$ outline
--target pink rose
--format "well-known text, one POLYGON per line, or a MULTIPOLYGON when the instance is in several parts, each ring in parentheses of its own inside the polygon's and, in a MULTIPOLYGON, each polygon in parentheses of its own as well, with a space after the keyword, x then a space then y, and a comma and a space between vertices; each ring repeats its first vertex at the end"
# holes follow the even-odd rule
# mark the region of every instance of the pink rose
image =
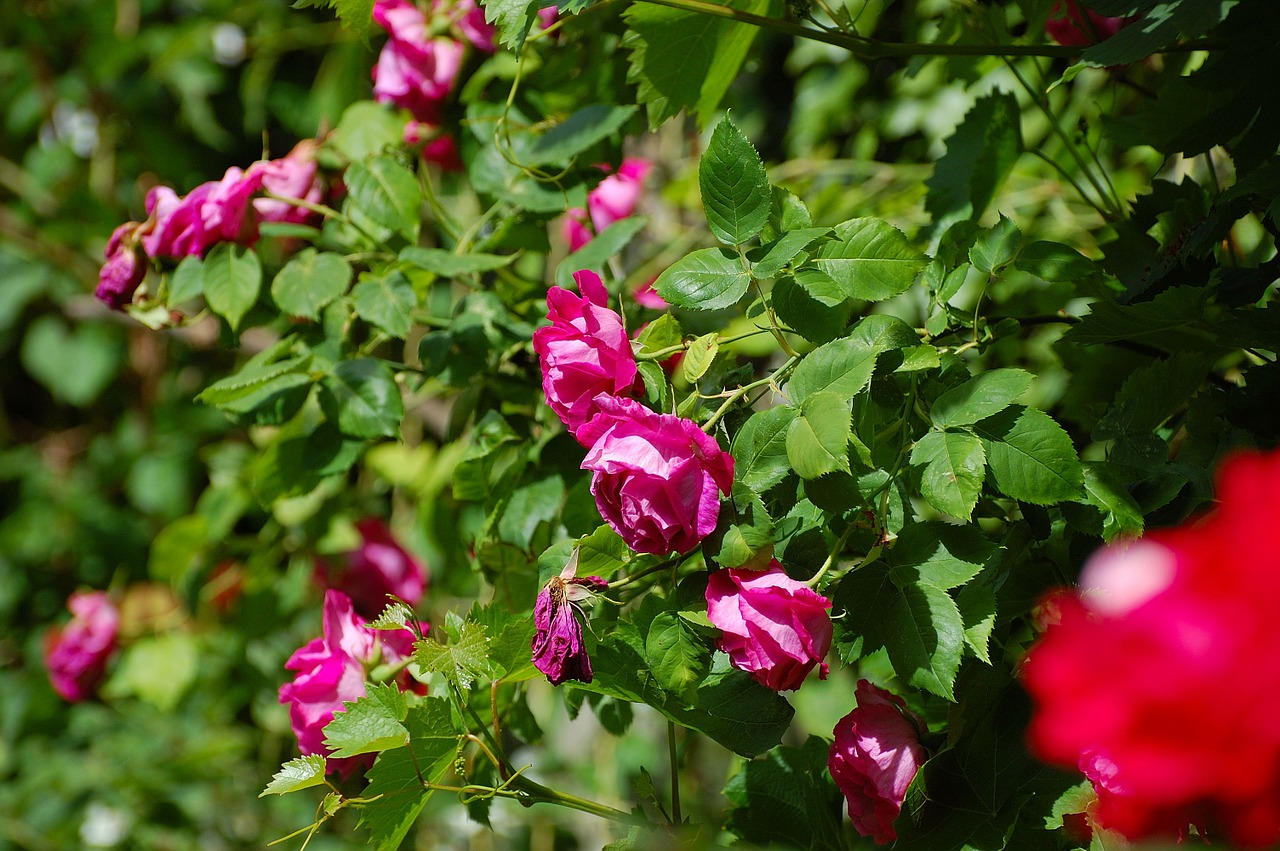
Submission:
POLYGON ((886 844, 897 839, 894 822, 899 814, 908 788, 927 754, 919 742, 920 720, 907 710, 901 698, 864 680, 858 682, 856 688, 857 707, 836 724, 828 761, 828 769, 847 801, 849 814, 855 828, 861 835, 871 837, 878 844, 886 844))
POLYGON ((442 105, 452 90, 462 62, 464 46, 452 39, 430 36, 424 14, 409 0, 379 0, 374 5, 373 19, 392 36, 383 47, 373 72, 375 100, 408 109, 418 121, 439 125, 442 105))
POLYGON ((104 251, 105 262, 101 268, 98 286, 95 293, 98 299, 114 309, 122 309, 132 302, 135 291, 145 277, 147 269, 145 259, 141 254, 135 235, 140 226, 137 222, 129 222, 115 228, 104 251))
POLYGON ((590 683, 594 675, 585 649, 577 605, 608 586, 602 578, 595 576, 581 578, 575 577, 578 555, 576 551, 560 575, 553 577, 539 593, 535 604, 534 617, 536 632, 531 642, 532 659, 535 667, 544 674, 552 685, 558 685, 570 679, 590 683))
POLYGON ((1044 608, 1055 611, 1042 637, 1029 651, 1022 668, 1023 682, 1037 703, 1028 736, 1034 752, 1047 762, 1083 770, 1098 790, 1098 822, 1133 839, 1179 835, 1192 823, 1238 847, 1270 847, 1280 841, 1280 730, 1273 717, 1280 698, 1280 633, 1275 628, 1275 602, 1280 599, 1280 507, 1274 491, 1280 476, 1280 454, 1238 456, 1219 471, 1216 507, 1204 517, 1100 550, 1084 565, 1078 590, 1058 592, 1044 608))
POLYGON ((476 48, 487 53, 493 53, 496 49, 496 28, 486 21, 484 11, 472 0, 458 0, 453 9, 452 16, 458 30, 476 48))
MULTIPOLYGON (((279 688, 279 702, 289 706, 291 724, 303 755, 331 753, 324 743, 324 728, 337 712, 345 711, 343 704, 365 696, 367 669, 377 663, 395 664, 413 655, 413 634, 407 630, 376 631, 367 627, 364 620, 354 612, 350 598, 339 590, 326 591, 323 610, 323 634, 296 651, 285 664, 285 669, 298 672, 292 681, 279 688)), ((329 761, 328 769, 347 776, 369 761, 368 756, 329 761)), ((398 682, 402 689, 416 685, 405 671, 398 682)))
POLYGON ((104 592, 80 592, 72 595, 66 604, 74 617, 62 627, 54 627, 45 636, 44 659, 53 688, 67 701, 78 702, 87 699, 95 690, 104 677, 107 660, 116 648, 120 619, 119 612, 104 592))
POLYGON ((831 601, 787 575, 775 559, 765 571, 722 569, 711 574, 706 591, 709 620, 722 632, 717 644, 728 655, 733 666, 750 673, 757 682, 776 691, 798 689, 810 671, 819 664, 819 678, 826 679, 828 667, 823 660, 832 642, 832 624, 828 613, 831 601))
MULTIPOLYGON (((315 154, 318 144, 312 140, 303 140, 282 158, 254 163, 249 169, 249 175, 261 175, 261 189, 281 197, 299 199, 315 204, 323 199, 323 187, 319 178, 315 154)), ((251 202, 260 222, 304 223, 312 219, 316 214, 305 208, 282 201, 269 198, 257 198, 251 202)))
POLYGON ((647 308, 664 311, 669 309, 670 305, 659 295, 653 287, 656 278, 650 280, 634 292, 633 296, 635 301, 640 305, 647 308))
POLYGON ((585 245, 597 234, 613 223, 631 216, 635 210, 642 192, 644 179, 652 167, 650 162, 641 158, 625 158, 616 173, 608 176, 588 193, 587 209, 575 208, 568 210, 563 221, 563 235, 571 251, 576 251, 585 245))
POLYGON ((690 551, 715 528, 719 510, 719 493, 729 494, 733 480, 733 458, 691 420, 653 412, 635 400, 600 395, 594 400, 601 412, 578 431, 578 441, 591 446, 581 468, 593 471, 591 489, 602 517, 634 551, 658 554, 690 551))
POLYGON ((463 165, 455 141, 439 127, 428 123, 411 120, 406 124, 402 137, 406 146, 421 148, 420 154, 425 161, 436 164, 446 171, 462 171, 463 165))
POLYGON ((1115 35, 1120 29, 1141 18, 1141 16, 1123 17, 1107 17, 1091 10, 1082 9, 1076 0, 1058 0, 1051 10, 1045 25, 1046 33, 1057 43, 1066 46, 1087 46, 1103 41, 1115 35))
POLYGON ((262 187, 262 171, 246 173, 235 166, 227 170, 222 180, 199 185, 181 199, 168 187, 156 187, 148 195, 149 231, 142 238, 143 247, 149 256, 159 259, 178 259, 190 255, 204 255, 213 245, 224 241, 251 244, 257 240, 257 224, 253 215, 252 198, 262 187))
POLYGON ((327 562, 318 559, 316 564, 317 574, 328 587, 342 591, 350 597, 356 612, 367 618, 376 618, 390 602, 388 595, 392 595, 415 607, 422 599, 426 585, 426 572, 423 564, 400 546, 385 523, 381 519, 371 517, 357 521, 356 527, 362 538, 361 546, 345 555, 345 565, 340 571, 334 571, 327 562))
POLYGON ((582 297, 560 287, 552 287, 547 294, 549 326, 537 329, 533 335, 533 345, 542 369, 544 393, 549 404, 571 433, 577 436, 580 428, 600 410, 595 400, 599 395, 630 396, 637 386, 638 374, 633 352, 620 316, 607 307, 608 295, 599 277, 590 271, 579 271, 573 275, 582 297))

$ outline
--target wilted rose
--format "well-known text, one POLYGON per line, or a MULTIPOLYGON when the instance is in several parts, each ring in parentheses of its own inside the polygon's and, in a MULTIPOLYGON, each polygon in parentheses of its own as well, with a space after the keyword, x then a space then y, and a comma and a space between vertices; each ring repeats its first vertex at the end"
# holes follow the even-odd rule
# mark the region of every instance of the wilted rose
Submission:
POLYGON ((878 844, 887 844, 897 838, 894 823, 900 812, 908 787, 927 754, 919 742, 919 720, 907 710, 901 698, 865 680, 859 680, 856 687, 857 707, 837 723, 828 760, 829 771, 847 801, 849 814, 855 828, 861 835, 871 837, 878 844))
POLYGON ((765 571, 722 569, 711 574, 705 594, 708 606, 708 619, 722 632, 717 644, 729 657, 733 666, 750 673, 757 682, 776 691, 798 689, 814 666, 819 666, 819 676, 825 679, 829 667, 823 660, 832 642, 831 601, 787 575, 775 559, 765 571))
POLYGON ((134 237, 140 225, 135 222, 128 222, 116 228, 112 233, 104 252, 105 262, 101 268, 95 295, 98 299, 114 309, 122 309, 132 302, 135 291, 146 276, 146 261, 134 237))
POLYGON ((533 665, 545 675, 553 686, 571 679, 587 683, 592 681, 593 673, 583 640, 582 627, 578 619, 577 604, 590 598, 593 594, 606 588, 607 584, 601 577, 593 576, 580 578, 575 576, 578 558, 576 549, 573 556, 561 574, 552 578, 538 594, 535 605, 534 618, 536 631, 531 643, 533 665))
POLYGON ((720 493, 729 494, 733 480, 733 458, 691 420, 653 412, 634 400, 601 395, 594 400, 601 412, 577 432, 578 441, 591 447, 581 467, 593 471, 591 489, 603 518, 634 551, 658 554, 690 551, 716 527, 720 493))
POLYGON ((552 287, 547 294, 548 316, 552 324, 538 329, 533 333, 533 345, 542 367, 544 392, 548 403, 575 437, 583 425, 599 412, 596 396, 629 396, 635 389, 638 379, 636 363, 621 317, 607 307, 607 293, 599 277, 592 272, 581 271, 574 274, 581 296, 559 287, 552 287))
POLYGON ((119 611, 104 592, 81 592, 72 595, 66 603, 73 616, 66 625, 52 628, 46 635, 44 645, 44 660, 53 688, 65 699, 72 702, 82 701, 91 696, 104 677, 108 659, 116 648, 120 621, 119 611))

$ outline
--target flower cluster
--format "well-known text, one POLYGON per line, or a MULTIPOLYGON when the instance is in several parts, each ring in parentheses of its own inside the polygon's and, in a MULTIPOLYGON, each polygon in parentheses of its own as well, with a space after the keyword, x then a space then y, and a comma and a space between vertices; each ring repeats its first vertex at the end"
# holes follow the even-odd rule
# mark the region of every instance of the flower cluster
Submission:
POLYGON ((119 611, 104 592, 80 592, 72 595, 66 604, 74 617, 65 626, 52 628, 46 635, 44 646, 44 660, 53 688, 66 700, 72 702, 83 701, 93 694, 105 675, 107 661, 116 648, 120 621, 119 611))
POLYGON ((588 243, 597 234, 615 222, 630 217, 637 207, 645 179, 652 167, 651 162, 642 158, 625 158, 616 172, 608 175, 593 189, 588 193, 587 209, 573 208, 567 211, 562 227, 563 237, 568 244, 570 251, 577 251, 588 243))
POLYGON ((345 554, 344 563, 340 568, 335 568, 323 559, 317 559, 315 565, 317 577, 325 586, 344 592, 351 600, 357 613, 369 619, 377 617, 388 604, 391 595, 413 607, 420 602, 426 590, 426 570, 423 564, 401 546, 382 519, 370 517, 358 521, 355 525, 363 541, 358 548, 345 554))
POLYGON ((823 659, 830 647, 833 631, 829 613, 831 601, 787 575, 775 559, 765 571, 723 569, 711 574, 706 591, 709 620, 722 632, 717 644, 729 657, 734 666, 750 673, 760 684, 777 691, 798 689, 811 670, 819 664, 819 677, 825 679, 829 667, 823 659))
POLYGON ((1026 657, 1022 678, 1038 705, 1029 733, 1033 750, 1047 761, 1083 770, 1096 786, 1098 822, 1133 838, 1181 833, 1191 823, 1210 836, 1224 836, 1237 846, 1268 847, 1280 841, 1280 729, 1272 718, 1280 695, 1280 633, 1275 628, 1274 604, 1280 600, 1280 515, 1273 491, 1280 472, 1280 452, 1268 456, 1246 455, 1228 461, 1219 473, 1218 507, 1200 519, 1098 552, 1083 569, 1078 592, 1061 592, 1049 601, 1054 621, 1026 657))
POLYGON ((202 256, 213 246, 223 241, 249 245, 257 241, 261 222, 305 222, 313 213, 279 198, 258 197, 267 194, 314 203, 321 200, 323 190, 315 159, 316 143, 306 139, 282 159, 258 161, 245 170, 235 167, 228 169, 221 180, 206 182, 182 197, 163 184, 152 189, 145 200, 148 217, 143 223, 129 222, 115 229, 108 243, 95 296, 112 308, 122 309, 129 304, 146 273, 147 260, 179 260, 187 256, 202 256))
POLYGON ((897 838, 894 822, 899 814, 908 788, 927 754, 918 741, 922 724, 919 718, 909 712, 901 698, 865 680, 859 680, 855 692, 858 706, 835 725, 833 743, 829 752, 828 769, 846 799, 851 822, 861 835, 873 838, 877 844, 887 844, 897 838))
POLYGON ((575 613, 575 606, 607 587, 607 583, 599 576, 575 577, 578 556, 576 551, 560 575, 552 578, 538 594, 534 610, 535 634, 531 643, 533 665, 545 675, 551 684, 558 685, 570 679, 591 683, 593 673, 583 640, 582 627, 575 613))
MULTIPOLYGON (((373 631, 354 610, 351 599, 341 591, 329 590, 325 596, 323 611, 323 634, 297 650, 284 665, 286 669, 297 672, 292 682, 283 684, 279 690, 279 702, 288 705, 291 724, 303 755, 331 753, 325 745, 324 728, 337 712, 344 711, 344 702, 354 701, 365 695, 369 671, 380 663, 394 665, 413 657, 413 635, 407 630, 373 631)), ((364 756, 329 761, 329 770, 348 776, 368 761, 364 756)), ((421 693, 424 689, 403 670, 396 680, 402 690, 410 689, 421 693)))

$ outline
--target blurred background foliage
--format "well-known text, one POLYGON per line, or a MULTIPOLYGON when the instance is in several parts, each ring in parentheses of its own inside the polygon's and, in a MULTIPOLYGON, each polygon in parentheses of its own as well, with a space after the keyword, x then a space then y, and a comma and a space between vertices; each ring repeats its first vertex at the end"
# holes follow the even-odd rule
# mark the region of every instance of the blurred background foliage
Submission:
MULTIPOLYGON (((156 333, 102 307, 91 295, 106 237, 119 222, 142 218, 146 190, 161 182, 181 191, 333 128, 348 104, 368 97, 376 47, 343 30, 326 9, 294 8, 282 0, 0 0, 0 440, 0 848, 253 849, 311 822, 313 802, 304 796, 253 797, 296 746, 276 696, 287 655, 319 630, 309 546, 333 553, 351 545, 352 531, 301 498, 262 510, 244 480, 252 436, 192 396, 232 370, 235 359, 211 323, 156 333), (42 636, 77 588, 110 589, 121 596, 127 649, 104 689, 104 700, 67 706, 50 688, 40 660, 42 636), (219 541, 216 549, 191 546, 191 537, 219 541)), ((1033 102, 1069 61, 889 57, 862 63, 839 48, 763 33, 724 102, 771 166, 771 177, 805 199, 819 224, 880 215, 935 246, 948 212, 925 207, 926 182, 953 132, 978 99, 997 88, 1017 100, 1023 156, 1012 156, 998 206, 1031 239, 1061 240, 1098 257, 1105 217, 1069 184, 1085 179, 1033 102)), ((1157 175, 1187 189, 1147 226, 1167 246, 1197 218, 1203 197, 1180 181, 1227 182, 1229 163, 1211 153, 1193 161, 1144 145, 1108 148, 1103 115, 1130 116, 1164 63, 1204 61, 1200 58, 1151 58, 1117 74, 1094 70, 1044 95, 1077 146, 1095 149, 1120 199, 1150 192, 1157 175)), ((454 511, 430 472, 437 459, 429 443, 374 450, 339 501, 348 509, 391 517, 404 542, 432 562, 433 609, 462 608, 475 587, 464 531, 484 518, 454 511)), ((564 788, 644 798, 666 769, 654 752, 661 722, 641 707, 627 739, 594 736, 596 711, 569 725, 558 695, 534 688, 530 698, 549 737, 538 769, 564 771, 564 788)), ((1020 364, 1038 373, 1036 406, 1053 411, 1073 433, 1088 434, 1138 357, 1117 349, 1099 359, 1056 341, 1062 328, 1029 326, 988 351, 988 365, 1020 364)), ((642 211, 652 218, 637 269, 661 269, 701 238, 695 165, 701 140, 690 118, 636 139, 636 150, 659 164, 642 211)), ((521 94, 546 112, 600 90, 602 102, 629 103, 620 9, 606 4, 576 18, 538 73, 539 89, 521 94)), ((609 838, 597 824, 563 830, 564 818, 494 806, 495 838, 472 834, 455 802, 436 799, 417 830, 417 847, 597 847, 609 838)), ((848 7, 860 32, 891 41, 927 41, 999 16, 942 0, 853 0, 848 7)), ((853 679, 839 675, 800 692, 789 745, 828 731, 846 707, 853 679)), ((688 797, 720 812, 729 757, 704 740, 688 797)), ((1047 283, 1041 291, 1013 282, 1002 298, 1012 314, 1030 316, 1084 296, 1047 283)), ((1245 215, 1231 231, 1238 265, 1256 268, 1274 254, 1258 217, 1245 215)), ((473 103, 505 97, 513 67, 500 54, 462 95, 473 103)), ((1008 21, 1023 33, 1047 12, 1049 2, 1008 3, 1008 21)), ((354 847, 360 838, 341 816, 338 829, 314 837, 311 849, 354 847)), ((1207 495, 1204 483, 1156 505, 1179 517, 1207 495)), ((428 433, 439 411, 415 415, 428 433)), ((973 31, 977 42, 1005 35, 973 31)))

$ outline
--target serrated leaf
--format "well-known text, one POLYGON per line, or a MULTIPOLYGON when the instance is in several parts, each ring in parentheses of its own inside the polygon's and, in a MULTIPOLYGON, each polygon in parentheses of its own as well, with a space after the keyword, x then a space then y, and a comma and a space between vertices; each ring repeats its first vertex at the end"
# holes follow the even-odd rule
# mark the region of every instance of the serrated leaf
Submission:
POLYGON ((522 48, 524 41, 534 22, 540 3, 535 4, 534 0, 483 0, 482 5, 487 22, 496 26, 500 43, 509 47, 518 54, 522 48))
POLYGON ((1144 529, 1144 519, 1141 508, 1108 464, 1104 462, 1089 461, 1083 464, 1085 500, 1103 514, 1103 539, 1109 542, 1119 537, 1135 537, 1141 535, 1144 529))
POLYGON ((786 444, 788 430, 796 415, 796 408, 789 406, 779 406, 751 415, 734 436, 732 447, 737 481, 757 492, 762 493, 782 481, 791 469, 787 456, 786 444))
POLYGON ((1013 222, 1001 214, 997 224, 981 232, 970 249, 968 256, 974 267, 989 275, 1000 271, 1017 257, 1022 245, 1022 233, 1013 222))
POLYGON ((803 268, 794 276, 783 276, 776 279, 768 300, 777 317, 787 326, 806 339, 818 343, 826 343, 841 335, 847 326, 853 305, 830 277, 817 269, 803 268))
POLYGON ((817 246, 810 263, 827 274, 842 287, 849 297, 870 301, 879 301, 906 292, 925 263, 923 255, 910 244, 903 233, 885 221, 874 218, 860 218, 843 222, 835 227, 833 238, 817 246))
POLYGON ((1097 275, 1098 270, 1094 262, 1069 246, 1047 241, 1033 241, 1022 248, 1014 262, 1014 267, 1051 283, 1078 282, 1097 275))
POLYGON ((750 488, 739 481, 734 483, 731 495, 732 522, 725 531, 714 559, 721 567, 760 570, 766 569, 773 555, 775 527, 766 507, 760 497, 750 488))
POLYGON ((725 249, 713 248, 695 251, 685 256, 661 273, 654 283, 654 288, 663 299, 675 306, 703 310, 715 310, 731 306, 741 299, 750 285, 750 277, 743 269, 736 254, 725 249))
POLYGON ((846 848, 842 823, 844 801, 827 768, 830 743, 811 735, 801 748, 782 746, 772 750, 760 758, 749 762, 725 784, 724 794, 733 806, 725 828, 755 846, 837 850, 846 848))
POLYGON ((1221 20, 1224 4, 1218 0, 1166 0, 1150 7, 1144 16, 1122 28, 1111 37, 1089 47, 1081 54, 1080 61, 1098 67, 1111 67, 1139 61, 1174 43, 1181 37, 1196 37, 1221 20))
POLYGON ((1002 368, 984 372, 941 394, 930 408, 930 419, 937 428, 946 428, 971 425, 1008 407, 1031 386, 1033 375, 1018 368, 1002 368))
POLYGON ((366 695, 354 701, 343 703, 343 710, 336 712, 324 730, 326 746, 331 749, 333 758, 343 758, 366 753, 386 751, 407 744, 409 735, 407 728, 402 724, 407 712, 407 705, 403 694, 394 684, 372 684, 367 687, 366 695))
POLYGON ((411 314, 417 304, 417 296, 407 276, 399 270, 393 270, 381 275, 363 275, 352 291, 352 302, 357 312, 362 318, 398 339, 406 338, 412 325, 411 314))
POLYGON ((530 147, 523 162, 527 165, 535 166, 553 163, 567 163, 599 142, 620 130, 636 111, 637 107, 629 105, 612 105, 592 104, 576 111, 567 118, 536 139, 530 147))
POLYGON ((831 232, 831 228, 803 228, 784 233, 778 238, 752 253, 753 257, 758 255, 758 259, 753 261, 753 275, 758 279, 766 279, 776 276, 784 267, 798 256, 804 249, 818 238, 831 232))
POLYGON ((652 322, 647 324, 636 337, 636 341, 640 344, 642 353, 653 353, 682 344, 683 340, 683 331, 678 320, 670 312, 665 312, 652 322))
POLYGON ((240 371, 209 386, 194 398, 205 404, 226 408, 236 408, 233 412, 240 413, 251 409, 256 404, 254 400, 261 401, 278 392, 311 381, 308 371, 311 360, 310 356, 299 356, 264 365, 246 364, 240 371))
POLYGON ((650 624, 646 640, 646 659, 661 687, 677 695, 687 695, 709 671, 711 651, 674 612, 662 612, 650 624))
POLYGON ((335 423, 343 434, 361 438, 395 437, 405 410, 399 389, 389 368, 381 360, 373 358, 359 358, 340 361, 322 383, 321 405, 330 421, 335 423))
POLYGON ((1026 502, 1043 505, 1080 498, 1083 494, 1083 472, 1080 461, 1069 436, 1050 416, 1038 410, 1015 405, 974 425, 974 431, 982 441, 993 483, 1004 494, 1026 502))
POLYGON ((487 678, 492 676, 494 670, 488 658, 488 645, 489 641, 485 627, 481 624, 469 621, 462 625, 458 639, 445 645, 428 638, 415 643, 415 659, 423 670, 441 673, 463 692, 468 691, 477 678, 487 678))
POLYGON ((376 156, 370 159, 351 163, 344 176, 348 194, 344 209, 356 225, 375 232, 382 229, 401 235, 411 241, 416 240, 420 226, 421 189, 414 174, 390 156, 376 156))
POLYGON ((293 257, 276 275, 271 284, 271 295, 277 306, 285 313, 317 320, 325 306, 345 293, 351 278, 351 267, 342 255, 331 252, 318 252, 313 248, 306 248, 293 257))
POLYGON ((412 609, 403 602, 392 601, 384 609, 368 626, 370 629, 391 631, 405 629, 414 621, 414 615, 412 609))
POLYGON ((975 526, 956 526, 936 521, 909 524, 901 532, 890 553, 889 561, 900 583, 917 582, 946 590, 965 584, 980 572, 985 564, 996 551, 997 545, 989 539, 975 526))
POLYGON ((924 466, 921 483, 921 493, 932 506, 945 514, 968 520, 980 495, 985 477, 985 455, 980 439, 968 432, 934 432, 927 434, 916 443, 911 455, 911 465, 924 466))
POLYGON ((873 315, 863 318, 846 337, 821 346, 809 353, 797 368, 787 386, 787 391, 793 402, 800 402, 810 394, 828 390, 851 400, 866 388, 874 371, 877 357, 887 351, 916 345, 919 340, 914 331, 901 320, 886 315, 873 315))
POLYGON ((226 319, 233 330, 238 330, 240 322, 256 302, 261 288, 262 268, 256 253, 252 249, 229 243, 219 243, 206 256, 203 263, 203 288, 206 301, 212 311, 226 319))
POLYGON ((324 755, 312 754, 289 760, 283 764, 272 780, 258 796, 260 798, 270 794, 281 795, 320 785, 325 784, 326 762, 324 755))
POLYGON ((1022 152, 1021 111, 1015 96, 1006 92, 997 91, 978 99, 952 135, 946 141, 946 152, 936 163, 934 173, 926 182, 927 192, 925 205, 936 225, 943 227, 957 220, 980 218, 1022 152))
POLYGON ((1205 319, 1205 309, 1209 291, 1203 287, 1181 286, 1168 289, 1149 301, 1125 305, 1106 299, 1099 299, 1090 306, 1090 313, 1066 331, 1062 339, 1075 343, 1086 344, 1113 342, 1119 340, 1134 340, 1164 347, 1176 345, 1180 348, 1210 348, 1213 343, 1212 331, 1205 319))
POLYGON ((994 592, 985 586, 977 583, 964 586, 955 597, 964 625, 964 641, 978 659, 987 664, 991 664, 989 648, 991 635, 994 628, 997 609, 997 600, 994 592))
POLYGON ((754 147, 726 115, 717 125, 699 164, 699 184, 708 226, 717 239, 728 245, 742 245, 758 235, 768 219, 771 203, 771 193, 765 169, 754 147))
POLYGON ((848 447, 851 430, 851 412, 848 400, 838 393, 823 391, 806 396, 787 432, 786 445, 788 459, 793 469, 804 479, 816 478, 827 473, 849 470, 848 447))
POLYGON ((497 255, 481 253, 471 253, 460 255, 441 249, 412 246, 401 250, 398 258, 403 262, 444 277, 458 277, 462 275, 494 270, 508 265, 516 259, 516 255, 497 255))
POLYGON ((691 384, 695 384, 710 368, 719 350, 719 338, 717 333, 713 332, 691 340, 688 345, 681 366, 684 376, 691 384))

